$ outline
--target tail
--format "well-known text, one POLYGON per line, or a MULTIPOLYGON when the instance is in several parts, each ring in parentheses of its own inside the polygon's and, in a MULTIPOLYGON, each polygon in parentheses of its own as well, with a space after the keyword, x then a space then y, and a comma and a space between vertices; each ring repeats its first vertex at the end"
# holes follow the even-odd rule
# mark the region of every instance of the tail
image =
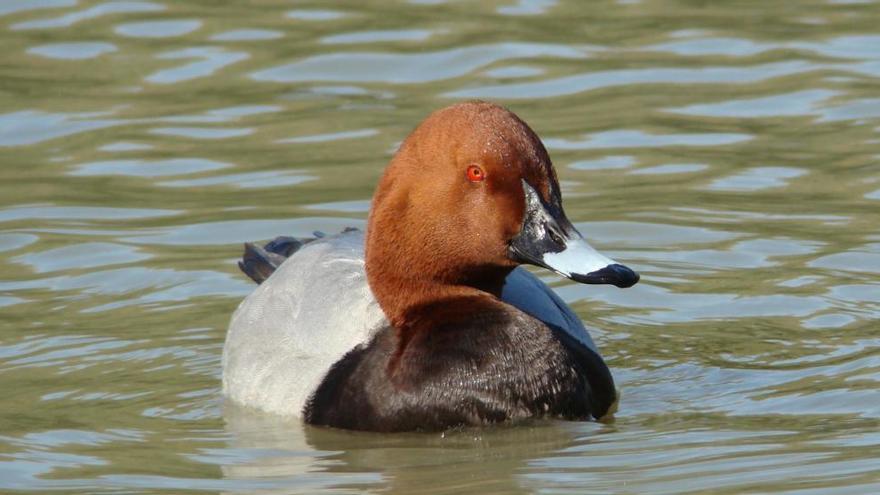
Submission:
MULTIPOLYGON (((283 262, 306 244, 326 236, 323 232, 316 231, 313 238, 297 238, 286 236, 277 237, 262 247, 253 243, 245 243, 242 259, 238 262, 238 266, 246 275, 259 284, 268 278, 283 262)), ((344 233, 358 229, 350 228, 345 228, 344 233)))
MULTIPOLYGON (((258 284, 262 283, 265 280, 286 260, 287 256, 269 250, 253 243, 245 243, 244 248, 244 253, 241 260, 238 263, 239 268, 247 275, 258 284)), ((266 247, 270 246, 267 243, 266 247)), ((295 242, 299 242, 294 239, 295 242)))

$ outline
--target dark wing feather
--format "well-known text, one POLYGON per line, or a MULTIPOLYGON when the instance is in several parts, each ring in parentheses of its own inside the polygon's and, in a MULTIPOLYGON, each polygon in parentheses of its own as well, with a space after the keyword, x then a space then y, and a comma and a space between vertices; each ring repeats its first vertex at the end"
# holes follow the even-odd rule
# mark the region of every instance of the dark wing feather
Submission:
MULTIPOLYGON (((246 275, 259 284, 268 278, 283 262, 306 244, 320 238, 325 237, 325 233, 316 231, 314 238, 296 238, 288 236, 279 236, 261 247, 253 243, 245 243, 242 259, 238 262, 238 266, 246 275)), ((343 233, 358 229, 349 227, 345 229, 343 233)))

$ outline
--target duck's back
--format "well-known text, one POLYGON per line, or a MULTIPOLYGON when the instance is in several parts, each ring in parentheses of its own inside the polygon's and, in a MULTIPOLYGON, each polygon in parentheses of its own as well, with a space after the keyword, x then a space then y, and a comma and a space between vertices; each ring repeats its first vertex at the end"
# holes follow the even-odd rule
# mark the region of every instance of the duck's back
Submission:
MULTIPOLYGON (((241 404, 279 414, 300 416, 307 402, 332 366, 357 346, 369 342, 376 333, 387 326, 387 322, 367 283, 364 263, 363 232, 354 231, 309 242, 286 260, 242 302, 232 317, 223 353, 223 389, 226 396, 241 404)), ((583 324, 565 303, 534 275, 522 268, 517 268, 507 277, 501 299, 574 339, 571 345, 583 346, 595 366, 607 370, 583 324)))

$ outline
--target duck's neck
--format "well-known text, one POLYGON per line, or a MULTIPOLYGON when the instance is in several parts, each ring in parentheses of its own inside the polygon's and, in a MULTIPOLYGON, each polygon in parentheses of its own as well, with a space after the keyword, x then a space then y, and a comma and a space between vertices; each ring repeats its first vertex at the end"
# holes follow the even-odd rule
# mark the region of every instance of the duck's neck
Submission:
POLYGON ((494 305, 499 300, 505 277, 511 270, 491 270, 486 273, 476 273, 454 280, 439 280, 426 277, 426 273, 397 273, 388 266, 376 267, 371 266, 368 258, 367 267, 368 280, 372 291, 387 318, 399 333, 406 333, 428 325, 452 319, 455 314, 468 314, 479 309, 479 305, 494 305))

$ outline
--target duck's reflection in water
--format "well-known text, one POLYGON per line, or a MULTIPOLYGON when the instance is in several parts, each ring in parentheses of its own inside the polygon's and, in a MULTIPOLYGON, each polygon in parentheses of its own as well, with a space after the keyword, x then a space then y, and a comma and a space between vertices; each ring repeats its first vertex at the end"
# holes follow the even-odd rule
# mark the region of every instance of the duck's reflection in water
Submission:
POLYGON ((379 491, 398 494, 489 493, 510 494, 529 493, 528 468, 531 463, 586 441, 584 435, 599 434, 610 427, 602 424, 537 421, 526 424, 477 429, 471 428, 444 432, 391 434, 357 432, 306 425, 296 418, 284 418, 243 408, 227 402, 223 409, 230 440, 229 450, 236 453, 222 469, 224 476, 235 485, 260 487, 259 493, 313 493, 326 491, 356 493, 379 491))

